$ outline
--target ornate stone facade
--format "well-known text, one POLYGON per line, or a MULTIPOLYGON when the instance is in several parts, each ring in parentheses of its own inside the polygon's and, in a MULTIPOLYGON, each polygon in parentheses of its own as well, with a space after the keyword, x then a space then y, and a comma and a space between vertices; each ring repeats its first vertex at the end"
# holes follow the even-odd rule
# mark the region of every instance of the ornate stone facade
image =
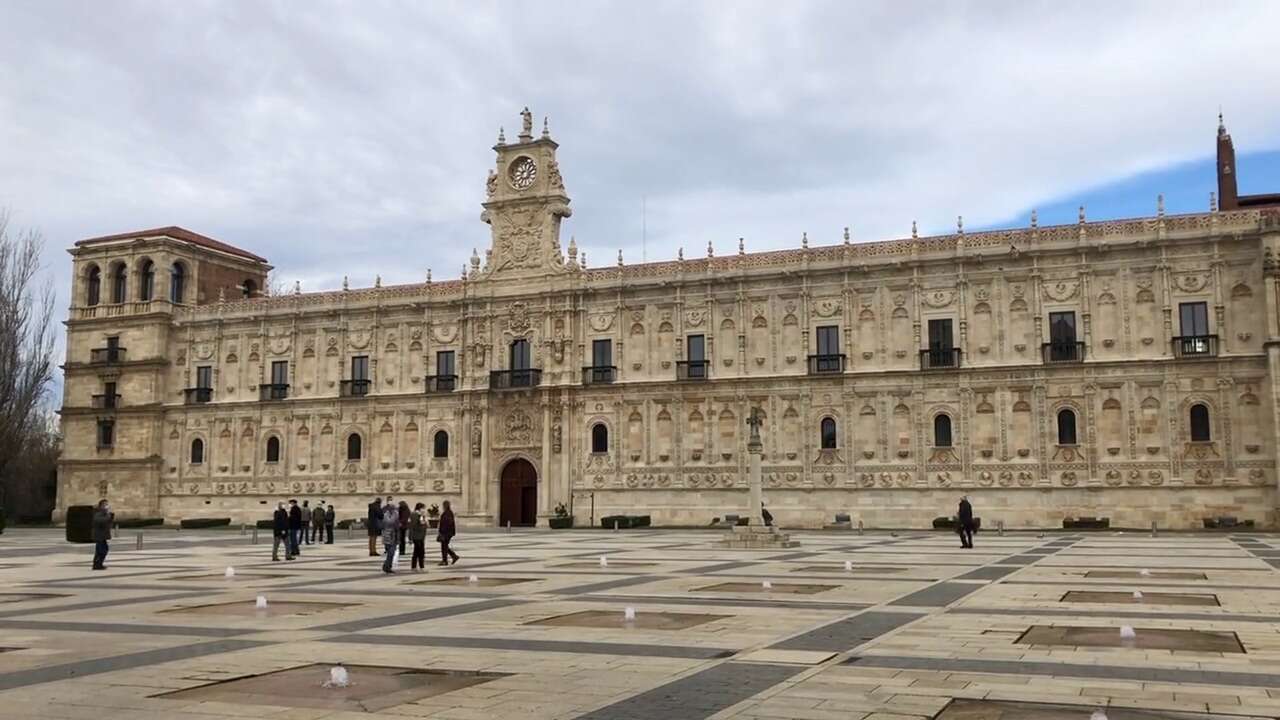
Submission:
POLYGON ((492 247, 456 280, 266 297, 259 294, 269 266, 259 257, 175 228, 82 241, 73 251, 77 281, 68 329, 59 510, 109 494, 124 515, 260 519, 280 496, 334 500, 342 517, 360 517, 370 496, 390 494, 437 502, 448 497, 472 523, 527 523, 565 502, 579 516, 648 512, 656 524, 706 525, 712 517, 746 510, 745 420, 752 406, 764 411, 764 495, 782 524, 818 526, 845 510, 870 526, 923 526, 970 493, 981 516, 1010 526, 1059 526, 1064 516, 1109 516, 1116 525, 1194 527, 1205 517, 1231 515, 1270 525, 1275 521, 1277 376, 1280 372, 1276 255, 1280 241, 1280 211, 1266 207, 1104 222, 1028 228, 930 237, 796 249, 690 259, 587 269, 572 242, 564 254, 559 229, 570 203, 548 131, 535 139, 528 114, 516 143, 498 142, 481 215, 492 231, 492 247), (157 268, 150 300, 142 300, 146 262, 157 268), (124 296, 115 293, 116 267, 124 269, 124 296), (187 288, 171 297, 169 279, 187 288))

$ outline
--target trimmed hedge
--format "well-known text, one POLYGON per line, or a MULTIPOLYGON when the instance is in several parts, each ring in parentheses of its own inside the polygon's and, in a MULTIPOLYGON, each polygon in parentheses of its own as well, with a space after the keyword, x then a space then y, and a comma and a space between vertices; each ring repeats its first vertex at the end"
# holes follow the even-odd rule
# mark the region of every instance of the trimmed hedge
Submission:
POLYGON ((128 529, 161 526, 164 524, 164 518, 137 518, 120 520, 115 524, 122 529, 128 529))
MULTIPOLYGON (((932 525, 934 529, 942 529, 955 531, 958 530, 958 519, 954 516, 949 517, 938 517, 933 520, 932 525)), ((976 516, 973 519, 973 529, 978 531, 981 527, 981 518, 976 516)))
POLYGON ((180 521, 180 527, 184 529, 196 529, 216 527, 229 526, 231 522, 231 518, 187 518, 180 521))
POLYGON ((66 541, 76 543, 92 543, 92 524, 95 507, 90 505, 68 506, 66 516, 66 541))
POLYGON ((1063 529, 1108 529, 1110 526, 1110 519, 1105 517, 1101 518, 1093 517, 1082 517, 1078 518, 1067 518, 1063 520, 1063 529))
POLYGON ((548 524, 551 529, 568 529, 573 527, 573 518, 570 516, 557 516, 548 519, 548 524))
POLYGON ((345 529, 349 527, 359 527, 364 520, 359 519, 345 519, 336 522, 335 529, 345 529))
POLYGON ((274 530, 274 519, 269 519, 267 520, 258 520, 256 523, 256 528, 259 529, 274 530))
POLYGON ((601 521, 602 527, 606 529, 624 529, 642 527, 649 527, 651 523, 650 516, 646 515, 640 516, 615 515, 603 517, 601 521))

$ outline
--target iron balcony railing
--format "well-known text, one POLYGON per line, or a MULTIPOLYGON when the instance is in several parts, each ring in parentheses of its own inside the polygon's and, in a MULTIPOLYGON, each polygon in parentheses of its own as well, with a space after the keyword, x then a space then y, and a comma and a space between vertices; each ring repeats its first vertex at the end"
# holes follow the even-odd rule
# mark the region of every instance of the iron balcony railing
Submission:
POLYGON ((1194 336, 1178 336, 1172 338, 1172 348, 1174 357, 1178 358, 1197 357, 1216 357, 1218 353, 1218 335, 1196 335, 1194 336))
POLYGON ((1085 343, 1081 341, 1063 342, 1048 342, 1042 345, 1043 362, 1048 363, 1062 363, 1083 362, 1085 355, 1085 343))
POLYGON ((287 399, 289 395, 289 384, 262 384, 259 386, 260 394, 260 401, 275 401, 287 399))
POLYGON ((425 377, 425 391, 428 393, 445 393, 452 392, 456 389, 457 383, 457 375, 438 375, 425 377))
POLYGON ((111 364, 125 362, 126 347, 107 347, 105 348, 90 349, 90 364, 111 364))
POLYGON ((921 370, 956 368, 960 367, 961 353, 960 348, 929 348, 920 351, 921 370))
POLYGON ((846 355, 842 354, 819 354, 808 356, 808 371, 810 375, 825 374, 836 374, 843 373, 846 368, 846 355))
POLYGON ((367 379, 355 379, 351 380, 342 380, 340 384, 340 397, 362 397, 369 394, 371 387, 371 381, 367 379))
POLYGON ((583 374, 582 381, 583 385, 604 384, 610 384, 616 381, 616 366, 589 366, 582 369, 583 374))
POLYGON ((677 380, 701 381, 709 379, 710 362, 706 360, 691 360, 689 361, 677 361, 677 380))
POLYGON ((119 405, 121 396, 118 394, 98 394, 92 396, 92 407, 96 409, 116 409, 119 405))
POLYGON ((186 388, 184 391, 184 402, 189 405, 194 404, 202 404, 211 402, 212 396, 212 388, 205 388, 197 387, 195 388, 186 388))
POLYGON ((511 370, 490 371, 490 388, 496 390, 527 388, 538 386, 541 382, 542 369, 517 369, 511 370))

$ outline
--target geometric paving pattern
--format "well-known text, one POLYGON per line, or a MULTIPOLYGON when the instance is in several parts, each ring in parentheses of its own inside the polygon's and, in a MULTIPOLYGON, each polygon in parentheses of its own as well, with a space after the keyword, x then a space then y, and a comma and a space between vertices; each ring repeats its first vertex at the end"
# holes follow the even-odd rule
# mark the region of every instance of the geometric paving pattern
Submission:
POLYGON ((455 566, 385 576, 362 538, 340 531, 335 545, 305 545, 298 561, 272 563, 268 537, 256 545, 237 531, 146 530, 140 551, 130 530, 114 541, 106 572, 89 571, 92 546, 66 544, 57 530, 8 529, 0 543, 0 718, 309 718, 430 717, 470 720, 509 718, 813 720, 1086 720, 1099 708, 1113 720, 1280 718, 1280 538, 1266 534, 980 533, 971 551, 946 532, 796 532, 801 547, 783 551, 721 549, 717 531, 640 529, 621 531, 464 531, 454 543, 463 560, 455 566), (351 670, 352 687, 321 688, 329 667, 338 662, 351 670), (1135 638, 1120 638, 1120 625, 1134 627, 1135 638), (267 611, 254 607, 258 595, 267 597, 267 611))

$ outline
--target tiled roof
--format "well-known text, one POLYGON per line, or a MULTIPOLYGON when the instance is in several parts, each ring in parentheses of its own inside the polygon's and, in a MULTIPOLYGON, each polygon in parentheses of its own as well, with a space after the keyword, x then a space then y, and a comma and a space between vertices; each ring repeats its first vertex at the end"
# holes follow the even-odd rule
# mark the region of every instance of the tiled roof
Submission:
POLYGON ((78 247, 98 243, 146 237, 163 236, 172 238, 210 249, 215 250, 247 259, 263 263, 268 262, 265 258, 220 241, 176 226, 158 228, 84 239, 74 243, 78 247))

